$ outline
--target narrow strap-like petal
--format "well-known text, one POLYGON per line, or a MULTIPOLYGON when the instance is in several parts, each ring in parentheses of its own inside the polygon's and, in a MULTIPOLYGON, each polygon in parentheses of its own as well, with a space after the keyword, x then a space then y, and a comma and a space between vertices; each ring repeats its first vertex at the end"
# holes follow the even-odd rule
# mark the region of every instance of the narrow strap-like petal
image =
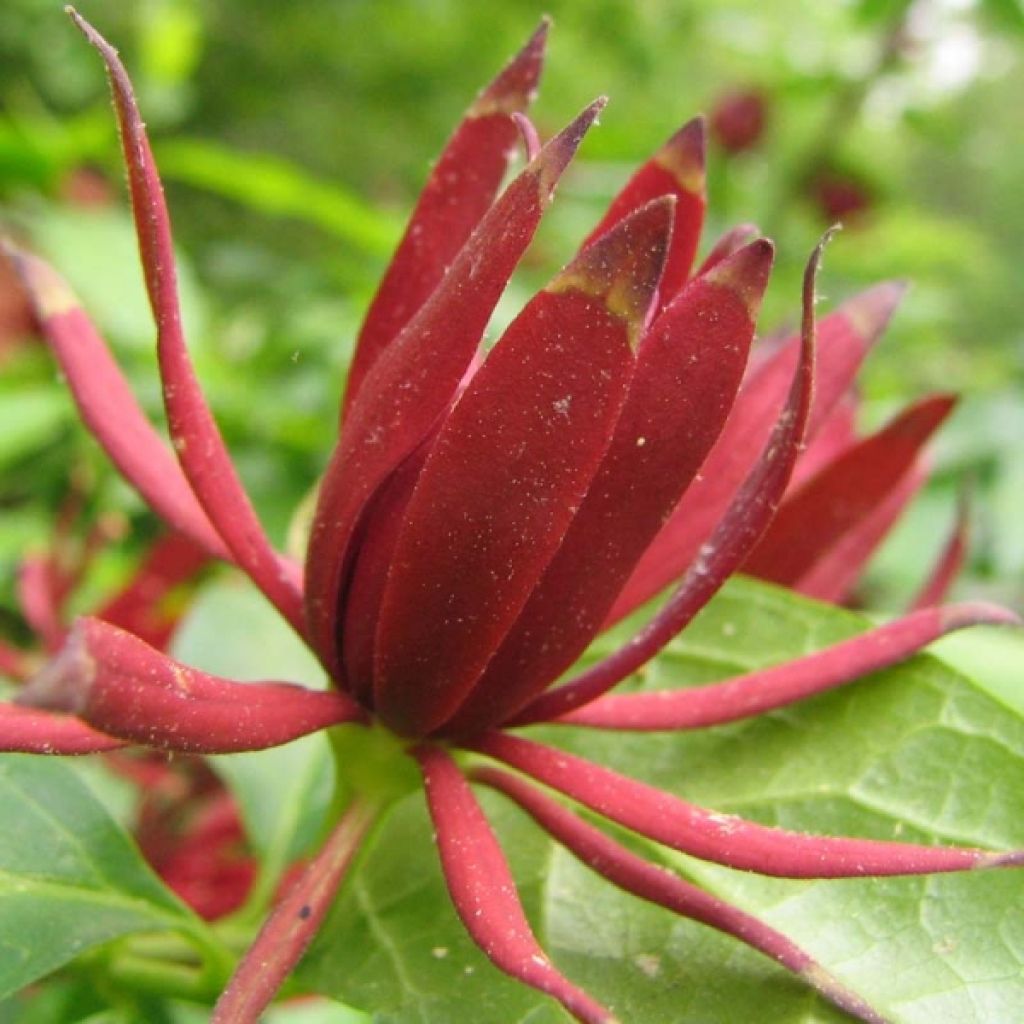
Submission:
POLYGON ((637 171, 612 202, 606 214, 585 241, 581 249, 591 244, 623 219, 647 203, 664 195, 674 195, 676 200, 672 239, 660 288, 660 306, 667 306, 688 280, 702 229, 706 205, 706 176, 705 169, 706 129, 703 117, 697 117, 686 124, 668 140, 656 154, 637 171))
POLYGON ((18 705, 72 713, 95 728, 120 739, 170 750, 211 754, 256 750, 279 745, 320 729, 360 718, 360 712, 344 695, 334 691, 315 691, 284 683, 238 683, 204 673, 170 659, 132 635, 99 620, 86 618, 77 621, 61 653, 21 689, 16 698, 18 705))
POLYGON ((794 469, 787 495, 791 495, 807 481, 816 475, 845 451, 854 446, 858 440, 856 421, 858 401, 855 394, 851 389, 838 401, 813 438, 808 443, 794 469))
POLYGON ((505 771, 487 767, 473 771, 473 780, 489 785, 511 799, 584 864, 618 887, 638 897, 734 937, 776 961, 832 1003, 867 1024, 885 1024, 887 1020, 795 943, 757 918, 685 881, 665 868, 645 861, 524 780, 505 771))
POLYGON ((561 133, 551 140, 490 208, 433 293, 399 335, 376 359, 349 411, 344 432, 323 478, 308 547, 305 595, 310 642, 336 681, 344 678, 339 646, 338 610, 351 566, 353 539, 369 501, 395 469, 435 430, 473 359, 491 315, 508 280, 534 234, 557 182, 605 102, 601 99, 589 107, 561 133))
POLYGON ((103 734, 72 715, 0 703, 0 751, 7 753, 24 753, 68 756, 89 754, 113 750, 126 745, 126 741, 103 734))
POLYGON ((545 18, 520 52, 478 96, 453 134, 432 170, 402 238, 363 323, 349 373, 343 409, 350 408, 371 365, 429 297, 471 233, 490 206, 506 172, 519 130, 511 115, 526 110, 534 96, 540 76, 549 22, 545 18))
POLYGON ((843 685, 903 661, 946 633, 976 625, 1020 625, 1016 614, 992 605, 974 603, 941 607, 928 607, 812 654, 778 665, 719 682, 687 689, 607 695, 557 720, 561 723, 619 730, 654 731, 700 728, 758 715, 843 685))
POLYGON ((962 495, 958 503, 956 517, 950 533, 936 561, 918 592, 911 603, 911 610, 923 609, 940 604, 946 597, 953 585, 962 567, 966 556, 968 541, 968 505, 966 496, 962 495))
POLYGON ((801 355, 784 408, 761 455, 707 543, 701 548, 679 587, 648 624, 617 651, 566 684, 540 696, 511 720, 517 725, 556 718, 601 696, 655 655, 690 622, 746 558, 772 518, 785 491, 806 432, 812 393, 815 357, 814 288, 825 239, 813 253, 804 275, 801 355))
POLYGON ((125 479, 170 527, 190 537, 194 542, 215 557, 233 560, 200 506, 172 452, 144 414, 119 367, 68 286, 46 262, 5 242, 4 247, 31 299, 42 331, 65 376, 83 421, 125 479))
POLYGON ((176 456, 199 502, 236 561, 300 635, 304 629, 301 592, 294 569, 273 550, 242 485, 196 377, 183 335, 170 221, 158 173, 128 75, 113 47, 72 8, 68 13, 105 62, 112 87, 120 129, 145 280, 158 331, 158 353, 168 424, 176 456))
POLYGON ((615 1024, 614 1015, 565 978, 554 966, 535 939, 519 900, 515 883, 499 843, 465 779, 449 755, 436 747, 421 747, 417 752, 424 779, 426 796, 445 879, 454 907, 472 939, 498 968, 518 980, 557 999, 573 1017, 584 1024, 615 1024))
MULTIPOLYGON (((609 615, 608 625, 631 613, 682 574, 712 534, 760 454, 784 403, 787 385, 797 364, 800 349, 797 339, 791 339, 768 357, 745 382, 733 411, 695 484, 688 490, 667 523, 645 553, 609 615)), ((814 383, 814 397, 806 438, 812 440, 841 396, 847 391, 863 359, 884 328, 903 291, 902 285, 890 283, 879 285, 851 299, 822 320, 819 332, 820 343, 814 383)))
POLYGON ((17 596, 20 609, 31 629, 46 650, 53 651, 59 647, 64 637, 64 629, 52 571, 53 567, 51 559, 45 555, 31 555, 24 558, 19 565, 17 575, 17 596))
POLYGON ((911 469, 925 444, 954 407, 955 397, 939 395, 922 400, 903 412, 888 426, 844 452, 784 501, 773 521, 743 567, 748 574, 786 586, 793 586, 830 552, 834 545, 866 519, 911 469))
POLYGON ((772 260, 772 245, 763 239, 740 251, 707 275, 690 282, 656 321, 641 345, 628 397, 601 465, 559 549, 510 632, 456 717, 444 727, 446 733, 469 735, 497 725, 539 693, 576 660, 594 636, 638 558, 656 534, 701 465, 723 425, 740 382, 772 260))
POLYGON ((339 887, 359 850, 375 817, 375 807, 357 800, 347 809, 322 848, 274 907, 252 945, 242 958, 227 987, 213 1010, 210 1024, 256 1024, 314 937, 331 905, 339 887))
POLYGON ((179 534, 169 534, 159 539, 151 546, 127 583, 95 612, 96 617, 135 635, 152 647, 164 649, 184 609, 182 604, 172 601, 175 590, 194 579, 208 563, 208 556, 190 540, 179 534))
POLYGON ((608 448, 635 366, 634 354, 657 288, 671 229, 672 201, 666 197, 640 209, 583 252, 526 306, 501 338, 448 417, 430 451, 405 514, 381 608, 376 647, 375 710, 393 730, 421 736, 439 727, 462 702, 516 619, 564 537, 608 448))
POLYGON ((979 849, 913 845, 887 841, 817 836, 752 823, 733 815, 707 811, 662 790, 621 775, 566 752, 507 734, 491 733, 468 746, 501 761, 626 828, 686 854, 735 868, 772 876, 794 878, 835 878, 936 873, 993 867, 1014 867, 1024 864, 1024 850, 999 853, 979 849))

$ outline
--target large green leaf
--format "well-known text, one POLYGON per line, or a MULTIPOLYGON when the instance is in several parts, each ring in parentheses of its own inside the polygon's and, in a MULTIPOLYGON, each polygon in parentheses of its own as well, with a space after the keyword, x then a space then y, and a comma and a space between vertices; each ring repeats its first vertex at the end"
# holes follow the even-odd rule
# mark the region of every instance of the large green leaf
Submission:
POLYGON ((5 755, 0 758, 0 938, 0 998, 64 964, 94 945, 133 932, 191 927, 194 918, 145 865, 134 845, 69 767, 56 760, 25 755, 5 755))
MULTIPOLYGON (((845 689, 749 722, 682 735, 629 736, 553 728, 537 731, 543 738, 708 806, 785 827, 825 833, 970 844, 1000 849, 1024 847, 1024 724, 1010 708, 934 658, 926 656, 845 689)), ((702 864, 646 844, 646 853, 762 917, 797 940, 900 1024, 973 1023, 1018 1019, 1024 1004, 1024 870, 905 879, 802 882, 771 880, 702 864)), ((765 1024, 808 1024, 846 1019, 777 967, 740 944, 622 895, 552 846, 517 812, 485 793, 538 933, 563 969, 630 1022, 686 1024, 756 1020, 765 1024)), ((430 829, 420 797, 409 797, 381 827, 300 975, 308 985, 372 1011, 380 1022, 446 1024, 471 1018, 482 1023, 566 1018, 545 1000, 519 989, 491 968, 465 937, 447 900, 430 844, 430 829)), ((726 676, 804 653, 864 629, 864 619, 750 581, 736 580, 644 674, 644 687, 683 685, 726 676)))

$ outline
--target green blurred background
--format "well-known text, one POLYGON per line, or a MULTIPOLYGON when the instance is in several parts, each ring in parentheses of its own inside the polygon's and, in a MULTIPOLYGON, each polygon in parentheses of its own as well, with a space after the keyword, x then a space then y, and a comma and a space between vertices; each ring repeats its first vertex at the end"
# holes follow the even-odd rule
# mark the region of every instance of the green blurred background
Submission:
MULTIPOLYGON (((958 591, 1024 604, 1024 397, 1024 316, 1020 240, 1024 224, 1024 11, 1019 0, 854 0, 808 3, 791 0, 510 0, 498 6, 459 0, 330 0, 292 4, 259 0, 82 0, 81 11, 118 45, 138 87, 175 217, 191 342, 202 378, 246 480, 275 539, 283 540, 294 508, 312 485, 334 441, 337 401, 356 326, 434 155, 474 93, 521 43, 546 11, 555 21, 536 122, 548 134, 600 92, 612 97, 502 308, 504 317, 570 253, 629 170, 693 113, 721 108, 730 92, 752 95, 764 128, 742 152, 712 145, 710 238, 738 221, 755 221, 780 247, 763 323, 765 331, 797 321, 801 267, 840 200, 853 209, 827 256, 822 292, 832 302, 882 278, 906 278, 914 287, 863 377, 865 425, 877 424, 899 404, 931 388, 962 391, 964 404, 936 447, 934 480, 875 564, 866 595, 881 607, 896 607, 914 587, 951 523, 957 488, 968 478, 974 491, 971 563, 958 591)), ((52 0, 4 0, 0 8, 0 216, 4 229, 29 240, 69 277, 117 350, 147 407, 159 416, 151 324, 145 307, 123 191, 117 140, 100 62, 52 0)), ((22 342, 9 285, 0 304, 0 599, 10 606, 14 563, 26 546, 44 542, 74 465, 96 511, 117 511, 142 539, 155 527, 83 432, 45 351, 22 342)), ((111 552, 93 584, 101 589, 124 567, 111 552)), ((1 630, 18 632, 12 612, 1 630)))

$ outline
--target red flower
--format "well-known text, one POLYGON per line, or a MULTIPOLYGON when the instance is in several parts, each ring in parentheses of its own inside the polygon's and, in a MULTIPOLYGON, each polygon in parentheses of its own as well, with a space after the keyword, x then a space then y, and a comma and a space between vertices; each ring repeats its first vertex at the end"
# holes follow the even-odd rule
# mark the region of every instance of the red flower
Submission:
MULTIPOLYGON (((341 434, 322 483, 304 571, 272 549, 243 490, 193 374, 181 331, 169 223, 155 166, 125 71, 112 48, 76 15, 80 26, 108 63, 119 116, 147 285, 155 316, 172 454, 142 416, 105 348, 63 283, 33 256, 15 257, 86 421, 122 471, 162 517, 209 552, 242 568, 320 658, 334 686, 322 693, 283 683, 239 684, 176 663, 128 633, 91 618, 80 621, 62 653, 28 685, 19 703, 26 736, 49 727, 54 752, 76 753, 120 743, 207 753, 260 749, 323 728, 350 722, 391 757, 418 763, 450 896, 469 933, 499 968, 559 1000, 579 1021, 611 1022, 614 1015, 558 972, 534 939, 500 847, 468 780, 499 788, 593 869, 629 891, 740 938, 792 970, 834 1003, 868 1022, 883 1018, 790 941, 756 919, 643 861, 536 787, 537 781, 629 830, 690 854, 741 869, 795 878, 906 874, 1019 865, 1024 854, 802 835, 711 812, 513 732, 518 726, 541 721, 619 729, 677 729, 735 720, 816 693, 908 656, 939 635, 974 622, 1011 622, 1011 614, 982 604, 924 609, 829 649, 763 672, 682 692, 613 696, 608 692, 661 649, 742 566, 804 580, 845 534, 833 513, 804 526, 808 546, 792 544, 792 523, 805 508, 834 510, 835 480, 797 490, 777 517, 805 441, 826 427, 899 291, 883 285, 837 310, 820 327, 828 342, 816 364, 813 294, 820 248, 805 275, 802 333, 767 352, 744 385, 744 367, 772 257, 771 243, 732 232, 694 274, 691 269, 704 211, 703 125, 689 122, 635 174, 576 256, 522 311, 490 354, 477 365, 483 331, 571 156, 604 103, 598 100, 541 149, 522 116, 539 76, 545 25, 475 102, 439 159, 363 327, 344 403, 341 434), (667 541, 690 562, 672 595, 631 642, 568 682, 551 688, 602 627, 656 586, 644 561, 667 541), (509 152, 523 127, 532 159, 496 200, 509 152), (451 756, 456 748, 470 753, 468 776, 451 756)), ((368 782, 344 812, 324 847, 280 902, 218 1004, 214 1021, 255 1021, 309 941, 363 838, 381 811, 380 788, 368 782)), ((912 411, 869 449, 837 464, 857 482, 860 519, 898 486, 926 434, 949 406, 942 397, 912 411)))
POLYGON ((759 89, 748 88, 728 92, 719 97, 713 106, 710 118, 710 132, 714 140, 726 153, 735 154, 754 148, 759 144, 764 133, 768 105, 766 95, 759 89))

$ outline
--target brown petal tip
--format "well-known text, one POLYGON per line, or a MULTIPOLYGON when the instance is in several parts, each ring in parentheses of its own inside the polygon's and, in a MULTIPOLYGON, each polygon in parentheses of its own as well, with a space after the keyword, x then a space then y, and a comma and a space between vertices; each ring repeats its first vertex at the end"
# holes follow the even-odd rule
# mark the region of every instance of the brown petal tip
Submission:
POLYGON ((843 313, 862 337, 874 340, 884 331, 907 289, 907 283, 900 281, 888 281, 874 286, 846 301, 840 308, 843 313))
POLYGON ((470 109, 469 115, 476 117, 499 113, 509 114, 524 111, 535 97, 543 66, 546 42, 552 19, 544 15, 536 29, 521 49, 487 87, 480 94, 470 109))
POLYGON ((595 122, 609 100, 602 95, 587 107, 568 125, 545 145, 530 167, 538 175, 541 200, 546 202, 552 193, 562 173, 574 156, 587 132, 595 122))
POLYGON ((549 284, 547 291, 554 292, 577 290, 602 301, 612 314, 625 320, 634 348, 639 339, 660 281, 670 240, 676 198, 672 196, 663 196, 648 203, 615 226, 587 248, 549 284))
POLYGON ((737 295, 748 309, 751 320, 756 320, 774 260, 774 245, 769 239, 759 238, 722 259, 706 273, 704 280, 729 289, 737 295))
POLYGON ((706 180, 706 141, 707 135, 705 118, 701 114, 688 122, 668 140, 654 158, 657 164, 673 175, 683 191, 698 195, 704 192, 706 180))
POLYGON ((27 293, 38 318, 44 320, 79 308, 79 303, 72 290, 50 265, 38 257, 24 250, 6 238, 0 240, 0 248, 9 260, 27 293))
POLYGON ((867 1024, 890 1024, 889 1019, 882 1015, 861 997, 841 983, 837 978, 818 963, 810 963, 798 972, 807 984, 850 1015, 867 1024))
POLYGON ((96 675, 95 661, 88 648, 88 642, 84 629, 77 624, 71 631, 61 651, 38 672, 17 694, 14 702, 22 706, 72 713, 79 713, 85 707, 88 691, 96 675))

